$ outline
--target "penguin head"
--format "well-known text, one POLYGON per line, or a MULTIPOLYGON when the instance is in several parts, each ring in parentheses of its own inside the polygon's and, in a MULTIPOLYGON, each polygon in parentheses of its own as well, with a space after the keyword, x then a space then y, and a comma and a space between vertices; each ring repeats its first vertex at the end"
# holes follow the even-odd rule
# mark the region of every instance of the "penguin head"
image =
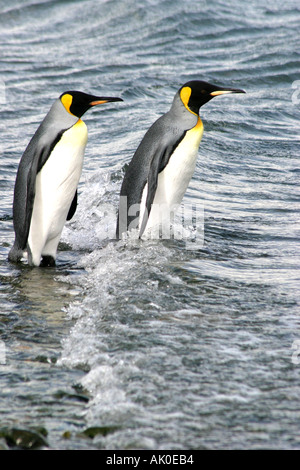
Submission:
POLYGON ((179 95, 182 102, 187 110, 192 113, 198 115, 200 107, 209 101, 214 97, 222 94, 235 93, 246 93, 242 89, 226 88, 221 87, 202 81, 194 81, 190 81, 184 84, 179 90, 179 95))
POLYGON ((78 91, 67 91, 60 96, 60 100, 67 112, 79 118, 90 108, 97 105, 109 102, 118 101, 124 101, 120 98, 114 97, 101 97, 88 94, 78 91))

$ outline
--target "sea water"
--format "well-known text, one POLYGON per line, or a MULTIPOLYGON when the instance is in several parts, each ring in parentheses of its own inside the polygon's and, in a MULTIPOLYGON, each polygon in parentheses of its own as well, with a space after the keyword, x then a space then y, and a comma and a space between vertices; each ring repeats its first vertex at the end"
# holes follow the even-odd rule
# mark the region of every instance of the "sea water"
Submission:
POLYGON ((300 100, 299 47, 300 14, 298 1, 186 1, 162 0, 54 1, 14 0, 0 3, 0 118, 1 133, 0 198, 0 278, 1 300, 0 323, 0 428, 42 432, 50 449, 299 449, 300 340, 299 299, 299 104, 300 100), (12 215, 13 188, 18 164, 26 145, 52 104, 61 93, 71 88, 98 95, 119 96, 125 101, 96 107, 83 117, 90 132, 79 189, 78 209, 73 219, 66 224, 59 248, 56 268, 43 269, 11 264, 6 259, 14 238, 12 215), (183 201, 185 211, 198 209, 192 223, 185 224, 180 216, 175 225, 181 236, 170 239, 140 241, 131 236, 119 241, 114 238, 119 193, 125 168, 149 126, 168 109, 179 86, 191 79, 205 80, 219 85, 245 89, 246 95, 218 96, 200 110, 205 129, 194 174, 183 201))

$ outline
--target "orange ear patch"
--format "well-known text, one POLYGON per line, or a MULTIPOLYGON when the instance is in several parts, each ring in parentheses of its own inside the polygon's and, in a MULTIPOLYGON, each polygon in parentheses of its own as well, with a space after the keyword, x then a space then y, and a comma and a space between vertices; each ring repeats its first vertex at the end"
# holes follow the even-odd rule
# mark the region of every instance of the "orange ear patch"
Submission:
POLYGON ((180 93, 180 97, 185 107, 190 111, 189 106, 188 108, 188 103, 192 92, 191 88, 186 86, 187 87, 183 87, 180 93))
POLYGON ((73 98, 72 95, 68 94, 65 94, 61 97, 61 101, 67 111, 71 114, 73 114, 70 111, 70 107, 72 103, 73 98))

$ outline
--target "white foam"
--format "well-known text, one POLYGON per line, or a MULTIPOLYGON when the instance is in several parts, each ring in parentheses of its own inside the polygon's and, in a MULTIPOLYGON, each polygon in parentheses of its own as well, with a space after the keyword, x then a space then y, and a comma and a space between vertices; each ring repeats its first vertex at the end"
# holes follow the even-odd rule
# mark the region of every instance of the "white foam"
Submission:
POLYGON ((117 210, 116 196, 119 191, 119 185, 111 180, 111 176, 109 172, 101 171, 87 177, 85 183, 80 187, 77 210, 72 220, 65 225, 61 240, 71 245, 75 250, 93 250, 102 245, 104 241, 115 237, 117 210))

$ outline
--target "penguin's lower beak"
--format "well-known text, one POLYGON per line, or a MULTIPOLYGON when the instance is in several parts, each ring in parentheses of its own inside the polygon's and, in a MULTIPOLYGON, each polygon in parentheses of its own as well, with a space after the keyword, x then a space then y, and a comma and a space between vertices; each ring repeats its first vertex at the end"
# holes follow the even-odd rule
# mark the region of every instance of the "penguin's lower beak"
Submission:
POLYGON ((212 97, 224 94, 237 93, 246 93, 245 91, 241 89, 227 88, 218 88, 218 89, 210 93, 210 97, 211 95, 212 97))
POLYGON ((116 97, 96 97, 98 98, 94 100, 89 103, 90 106, 93 106, 103 104, 109 102, 124 101, 120 98, 116 97))

